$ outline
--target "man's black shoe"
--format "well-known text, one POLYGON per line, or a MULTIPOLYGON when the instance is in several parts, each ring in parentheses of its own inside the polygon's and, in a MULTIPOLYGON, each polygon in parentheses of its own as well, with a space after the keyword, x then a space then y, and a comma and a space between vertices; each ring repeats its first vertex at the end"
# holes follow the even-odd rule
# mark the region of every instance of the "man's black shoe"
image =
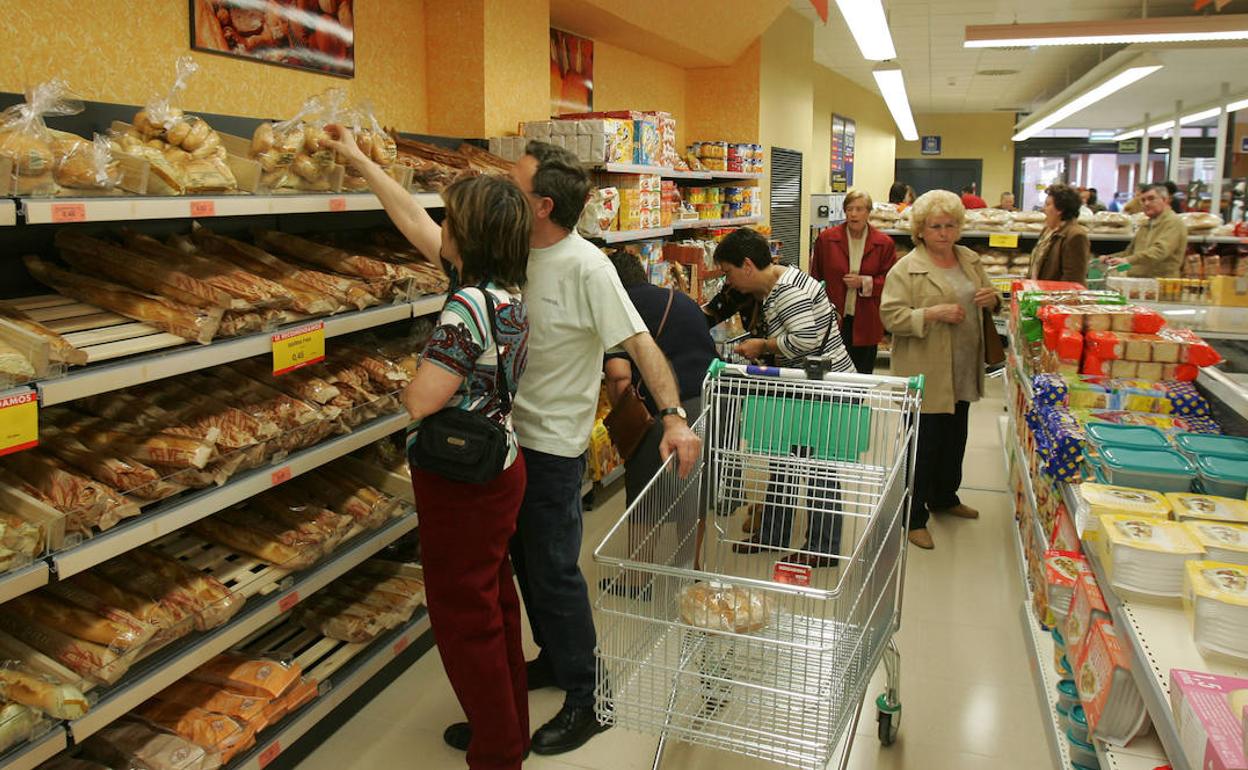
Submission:
POLYGON ((526 663, 527 690, 532 691, 557 686, 555 680, 553 671, 549 663, 544 658, 539 658, 526 663))
MULTIPOLYGON (((460 751, 467 751, 471 741, 472 735, 472 729, 468 722, 461 722, 450 725, 444 732, 443 738, 445 743, 449 746, 460 751)), ((529 753, 527 750, 523 758, 528 759, 529 753)))
POLYGON ((598 722, 593 706, 571 706, 565 705, 558 714, 534 734, 532 742, 532 752, 541 755, 556 755, 572 751, 582 746, 596 735, 610 728, 611 724, 603 725, 598 722))

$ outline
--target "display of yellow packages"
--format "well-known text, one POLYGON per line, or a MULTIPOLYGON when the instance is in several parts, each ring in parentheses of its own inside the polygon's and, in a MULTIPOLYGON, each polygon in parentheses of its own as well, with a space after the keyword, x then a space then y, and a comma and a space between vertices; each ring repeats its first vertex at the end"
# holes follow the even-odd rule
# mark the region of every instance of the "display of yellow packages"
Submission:
POLYGON ((1101 537, 1100 516, 1120 514, 1165 519, 1169 518, 1172 504, 1162 492, 1086 482, 1071 487, 1080 503, 1081 514, 1086 514, 1083 537, 1086 542, 1097 542, 1101 537))
POLYGON ((1182 523, 1143 516, 1117 515, 1100 516, 1100 523, 1105 537, 1104 548, 1111 585, 1116 589, 1165 598, 1179 598, 1182 593, 1185 561, 1204 557, 1204 549, 1182 523))
POLYGON ((1193 638, 1198 649, 1205 655, 1213 653, 1230 656, 1242 660, 1248 659, 1248 568, 1240 564, 1203 560, 1196 560, 1187 562, 1183 594, 1184 606, 1193 624, 1193 638))
POLYGON ((1248 565, 1248 525, 1193 520, 1184 522, 1184 525, 1205 550, 1207 559, 1215 561, 1248 565))
POLYGON ((1243 524, 1248 524, 1248 502, 1231 498, 1183 492, 1170 492, 1165 495, 1172 505, 1175 517, 1180 520, 1200 520, 1229 522, 1243 524))

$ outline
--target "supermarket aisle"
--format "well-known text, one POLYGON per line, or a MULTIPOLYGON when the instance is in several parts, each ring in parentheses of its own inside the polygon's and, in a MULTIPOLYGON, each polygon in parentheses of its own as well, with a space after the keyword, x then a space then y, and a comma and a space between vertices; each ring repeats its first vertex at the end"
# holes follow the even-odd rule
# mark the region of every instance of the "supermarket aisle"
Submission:
MULTIPOLYGON (((1002 402, 996 397, 981 402, 972 412, 971 438, 966 457, 965 501, 983 512, 980 522, 938 519, 931 526, 938 548, 930 553, 911 549, 900 644, 903 657, 903 720, 898 744, 885 750, 876 741, 873 705, 865 709, 849 767, 918 770, 983 770, 1008 767, 1012 770, 1040 770, 1051 766, 1019 618, 1020 595, 1011 540, 1012 519, 997 428, 1002 402)), ((462 718, 436 654, 430 652, 300 765, 298 770, 337 770, 410 765, 415 756, 419 767, 434 770, 463 768, 463 756, 443 745, 440 734, 445 725, 462 718)), ((533 757, 524 767, 538 770, 645 770, 651 767, 656 740, 617 729, 597 737, 581 750, 552 759, 533 757)), ((774 765, 676 744, 666 754, 665 767, 686 770, 764 770, 774 765)), ((623 510, 623 488, 587 515, 584 563, 590 564, 593 545, 623 510)), ((535 727, 558 711, 562 694, 548 689, 533 694, 532 711, 535 727)), ((990 381, 990 392, 999 395, 1001 383, 990 381)), ((867 695, 872 701, 881 688, 873 684, 867 695)))

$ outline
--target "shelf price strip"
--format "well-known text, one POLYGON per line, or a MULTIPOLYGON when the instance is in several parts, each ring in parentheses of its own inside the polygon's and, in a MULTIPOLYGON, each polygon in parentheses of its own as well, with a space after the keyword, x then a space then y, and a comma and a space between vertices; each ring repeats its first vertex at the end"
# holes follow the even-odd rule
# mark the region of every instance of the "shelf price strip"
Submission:
POLYGON ((216 215, 215 208, 215 201, 209 200, 195 200, 190 202, 190 216, 194 218, 207 217, 212 217, 216 215))
POLYGON ((995 248, 1018 248, 1019 237, 1017 233, 991 233, 989 236, 989 246, 995 248))
POLYGON ((34 447, 38 442, 38 405, 36 393, 32 390, 25 391, 0 398, 0 456, 6 455, 34 447))
POLYGON ((79 203, 59 203, 51 205, 51 220, 53 224, 59 224, 86 221, 86 208, 85 204, 79 203))
POLYGON ((325 359, 325 343, 324 322, 317 322, 285 331, 274 333, 272 339, 273 375, 282 375, 300 368, 321 362, 325 359))

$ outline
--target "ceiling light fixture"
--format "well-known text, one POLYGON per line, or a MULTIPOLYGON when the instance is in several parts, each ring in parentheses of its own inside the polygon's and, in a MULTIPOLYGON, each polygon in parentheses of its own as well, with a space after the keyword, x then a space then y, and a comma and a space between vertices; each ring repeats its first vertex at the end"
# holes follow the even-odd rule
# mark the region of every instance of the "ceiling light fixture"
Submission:
POLYGON ((885 61, 895 59, 897 55, 882 4, 881 0, 836 0, 837 5, 849 28, 864 58, 870 61, 885 61))
POLYGON ((1131 64, 1097 85, 1070 99, 1052 111, 1045 113, 1019 130, 1012 138, 1015 142, 1023 141, 1094 104, 1122 89, 1161 69, 1162 65, 1144 57, 1140 57, 1131 64))
POLYGON ((1046 23, 994 25, 972 25, 965 28, 965 48, 1017 48, 1022 47, 1208 41, 1248 40, 1248 14, 1229 14, 1214 16, 1190 16, 1046 23))
POLYGON ((908 100, 902 71, 897 64, 877 66, 873 71, 873 75, 889 110, 904 141, 917 141, 919 137, 908 100))
POLYGON ((1227 105, 1227 112, 1235 112, 1243 109, 1248 108, 1248 99, 1243 99, 1227 105))
POLYGON ((1143 130, 1139 129, 1120 133, 1112 137, 1112 141, 1119 142, 1139 138, 1143 136, 1143 130))
POLYGON ((1179 122, 1181 126, 1219 116, 1221 109, 1217 107, 1190 114, 1180 117, 1179 122))

